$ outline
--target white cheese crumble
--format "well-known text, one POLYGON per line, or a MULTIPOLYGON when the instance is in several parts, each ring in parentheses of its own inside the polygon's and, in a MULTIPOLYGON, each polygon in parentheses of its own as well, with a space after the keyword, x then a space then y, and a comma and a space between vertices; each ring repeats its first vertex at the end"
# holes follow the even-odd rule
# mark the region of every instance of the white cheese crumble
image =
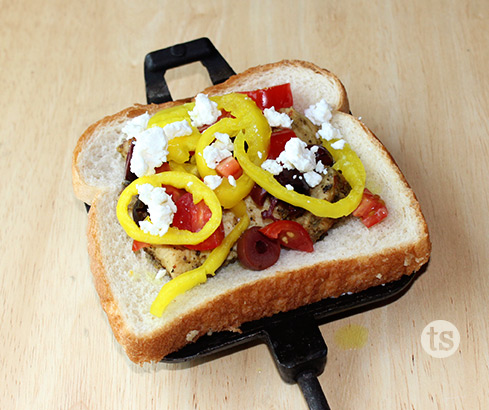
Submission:
POLYGON ((167 194, 165 188, 159 187, 155 187, 150 184, 143 184, 136 187, 141 201, 148 206, 149 220, 140 221, 139 224, 142 230, 146 233, 162 236, 166 233, 173 220, 173 216, 177 210, 177 208, 170 195, 167 194))
POLYGON ((326 168, 322 162, 323 161, 318 161, 316 165, 315 170, 318 173, 325 173, 323 172, 327 169, 326 168))
POLYGON ((294 189, 292 185, 288 184, 286 184, 285 187, 288 191, 289 190, 293 191, 294 189))
POLYGON ((313 188, 321 182, 322 178, 321 174, 325 169, 324 165, 320 162, 316 162, 315 152, 317 151, 317 147, 308 148, 305 142, 296 137, 293 137, 285 144, 284 151, 274 160, 267 159, 260 167, 274 175, 278 175, 285 169, 295 169, 300 172, 304 173, 304 177, 309 186, 313 188))
POLYGON ((262 163, 261 168, 269 172, 274 175, 278 175, 283 169, 283 167, 279 162, 278 164, 277 160, 267 159, 262 163))
POLYGON ((332 119, 332 108, 324 99, 306 109, 304 113, 307 118, 316 125, 321 126, 316 135, 326 141, 330 141, 334 139, 339 139, 331 145, 334 149, 343 149, 346 141, 342 140, 342 136, 339 130, 331 124, 330 120, 332 119))
POLYGON ((304 173, 304 178, 306 182, 309 186, 313 188, 318 185, 322 180, 322 176, 318 173, 314 171, 312 171, 304 173))
POLYGON ((155 168, 160 166, 167 160, 168 150, 168 141, 161 127, 153 127, 148 129, 147 129, 137 135, 135 144, 133 150, 130 166, 130 170, 138 177, 146 175, 153 175, 155 172, 155 168))
POLYGON ((232 141, 231 140, 229 135, 225 133, 216 132, 214 135, 215 139, 216 139, 213 143, 217 148, 222 149, 226 149, 232 152, 234 149, 234 145, 232 141))
POLYGON ((301 172, 308 172, 314 170, 316 163, 314 152, 307 148, 307 144, 299 138, 296 137, 289 139, 285 145, 284 149, 277 159, 278 162, 283 164, 286 169, 296 169, 301 172))
POLYGON ((291 128, 293 120, 285 113, 281 113, 276 111, 274 107, 269 108, 265 108, 263 113, 269 123, 270 127, 276 127, 291 128))
POLYGON ((236 187, 237 186, 236 181, 236 179, 231 175, 230 174, 227 178, 230 185, 234 187, 236 187))
POLYGON ((321 128, 318 130, 317 135, 321 138, 327 141, 331 141, 333 139, 341 138, 341 135, 338 129, 333 126, 330 122, 326 122, 321 124, 321 128))
POLYGON ((168 141, 172 139, 172 138, 184 136, 192 134, 193 130, 187 120, 181 120, 183 121, 178 121, 168 124, 163 127, 163 130, 166 136, 168 141))
POLYGON ((217 109, 217 104, 209 99, 207 95, 200 93, 195 97, 195 105, 193 110, 189 112, 191 120, 191 124, 195 127, 199 127, 212 124, 217 121, 218 117, 221 115, 221 111, 217 109))
POLYGON ((127 140, 135 138, 146 129, 150 118, 150 116, 147 112, 139 116, 133 118, 126 123, 121 130, 123 134, 125 134, 127 140))
POLYGON ((215 136, 216 140, 211 144, 205 147, 203 151, 203 157, 208 167, 214 170, 218 164, 224 159, 228 157, 232 156, 233 148, 233 144, 228 134, 215 132, 215 136))
POLYGON ((331 147, 336 150, 340 150, 344 148, 344 146, 346 143, 346 141, 342 139, 340 139, 331 144, 331 147))
POLYGON ((210 189, 215 190, 222 182, 222 177, 221 177, 217 175, 209 175, 204 177, 204 182, 210 189))
POLYGON ((323 123, 331 121, 332 115, 332 107, 323 99, 317 103, 307 108, 304 112, 305 116, 315 125, 319 126, 323 123))

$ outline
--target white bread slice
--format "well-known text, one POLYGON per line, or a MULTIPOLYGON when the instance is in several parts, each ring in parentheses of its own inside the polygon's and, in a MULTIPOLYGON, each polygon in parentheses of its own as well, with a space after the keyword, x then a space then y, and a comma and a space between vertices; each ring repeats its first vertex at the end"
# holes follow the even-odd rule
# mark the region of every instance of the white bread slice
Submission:
MULTIPOLYGON (((347 217, 331 230, 325 238, 316 244, 314 254, 283 250, 279 261, 272 267, 262 271, 246 270, 236 263, 222 269, 205 283, 180 296, 171 303, 160 319, 151 315, 148 310, 164 282, 155 280, 156 269, 146 254, 131 252, 132 241, 118 223, 115 213, 115 205, 122 186, 124 164, 116 148, 120 139, 120 129, 125 120, 146 111, 155 112, 162 108, 157 106, 136 106, 101 121, 88 129, 80 139, 73 156, 73 177, 75 192, 79 198, 92 205, 89 213, 88 238, 91 267, 101 302, 116 337, 134 362, 156 361, 209 332, 239 328, 240 324, 279 312, 293 309, 331 296, 335 297, 347 292, 356 292, 378 284, 389 282, 416 271, 429 259, 430 243, 426 224, 415 196, 388 152, 372 133, 357 119, 343 112, 335 113, 332 121, 363 162, 367 175, 367 186, 385 200, 390 215, 381 223, 368 229, 355 217, 347 217)), ((333 75, 308 63, 286 61, 251 69, 218 86, 205 90, 209 94, 253 89, 291 81, 296 109, 301 110, 323 98, 336 108, 349 109, 343 85, 333 75)))

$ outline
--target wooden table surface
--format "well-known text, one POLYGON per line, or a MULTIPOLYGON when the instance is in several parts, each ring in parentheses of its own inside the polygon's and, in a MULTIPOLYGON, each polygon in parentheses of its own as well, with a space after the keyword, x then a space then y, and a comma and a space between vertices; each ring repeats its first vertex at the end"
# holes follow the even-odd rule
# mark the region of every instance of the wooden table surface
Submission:
MULTIPOLYGON (((354 115, 360 116, 390 150, 418 196, 430 229, 433 251, 429 266, 403 297, 389 305, 320 326, 329 349, 326 369, 319 379, 332 409, 489 409, 489 339, 488 324, 489 262, 487 254, 489 229, 487 180, 489 149, 489 3, 485 1, 260 1, 93 1, 29 0, 21 2, 3 2, 0 11, 0 169, 1 181, 0 334, 0 409, 306 409, 306 404, 297 385, 282 382, 264 344, 212 359, 190 364, 138 366, 129 361, 114 338, 99 303, 88 264, 85 233, 87 219, 84 207, 74 196, 71 184, 71 154, 78 137, 92 122, 137 102, 145 102, 143 59, 148 52, 201 37, 209 37, 236 72, 261 63, 295 58, 311 61, 336 73, 346 85, 354 115), (449 320, 460 332, 460 346, 447 358, 432 357, 421 346, 422 331, 432 320, 449 320), (338 335, 352 324, 369 333, 364 347, 345 348, 338 335)), ((210 83, 199 63, 167 73, 174 98, 192 95, 210 83)), ((436 351, 454 344, 453 335, 444 346, 439 334, 431 340, 436 351)))

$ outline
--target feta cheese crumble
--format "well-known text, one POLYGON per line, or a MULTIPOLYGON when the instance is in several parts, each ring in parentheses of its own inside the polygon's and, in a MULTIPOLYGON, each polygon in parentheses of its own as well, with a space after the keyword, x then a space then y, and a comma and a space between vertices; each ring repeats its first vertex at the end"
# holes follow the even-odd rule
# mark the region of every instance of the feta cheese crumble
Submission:
POLYGON ((322 123, 329 122, 332 117, 332 107, 323 99, 317 103, 307 108, 304 112, 305 115, 314 125, 321 126, 322 123))
POLYGON ((346 144, 346 141, 342 139, 340 139, 331 144, 331 147, 334 149, 339 150, 343 149, 345 144, 346 144))
POLYGON ((174 138, 188 135, 192 134, 193 130, 187 120, 181 120, 183 121, 178 121, 168 124, 163 127, 163 130, 166 136, 168 141, 174 138))
POLYGON ((133 150, 130 166, 130 170, 138 177, 146 175, 153 175, 155 172, 155 168, 160 166, 167 160, 168 150, 168 141, 162 128, 158 127, 153 127, 143 131, 137 135, 135 144, 133 150))
POLYGON ((236 179, 231 175, 230 174, 227 178, 230 185, 234 187, 236 187, 237 186, 236 181, 236 179))
POLYGON ((217 175, 207 175, 209 176, 205 176, 203 180, 204 182, 210 189, 215 190, 222 182, 222 177, 221 177, 217 175))
POLYGON ((276 111, 274 107, 269 108, 265 108, 263 113, 269 123, 270 127, 276 127, 291 128, 293 120, 285 113, 281 113, 276 111))
POLYGON ((262 163, 261 168, 269 172, 274 175, 278 175, 283 170, 283 166, 276 160, 268 159, 262 163))
POLYGON ((321 174, 325 169, 324 165, 320 162, 316 162, 315 152, 317 151, 317 147, 308 148, 306 143, 295 136, 285 143, 284 151, 274 160, 268 159, 260 167, 274 175, 278 175, 285 169, 295 169, 300 172, 304 173, 304 177, 309 186, 313 188, 321 182, 322 178, 321 174), (319 169, 319 173, 315 171, 319 169))
POLYGON ((342 136, 339 130, 331 124, 330 120, 332 119, 332 108, 323 98, 322 100, 306 109, 304 113, 307 118, 316 125, 321 127, 316 135, 326 141, 330 141, 334 139, 339 139, 339 141, 334 142, 332 145, 334 149, 343 149, 344 145, 346 141, 341 140, 342 136))
POLYGON ((289 139, 285 145, 284 150, 277 159, 277 161, 283 164, 286 169, 296 169, 301 172, 308 172, 314 170, 316 163, 314 152, 307 148, 307 144, 299 138, 296 137, 289 139))
POLYGON ((195 98, 195 105, 193 110, 189 112, 191 120, 191 124, 195 127, 199 127, 212 124, 217 121, 218 117, 221 115, 221 111, 216 108, 218 104, 210 100, 206 94, 199 93, 195 98))
POLYGON ((338 129, 333 126, 330 122, 326 122, 321 124, 321 128, 318 130, 317 135, 321 138, 327 141, 331 141, 332 139, 336 139, 341 138, 341 135, 338 129))
POLYGON ((218 164, 224 159, 231 156, 234 148, 233 144, 228 134, 216 132, 214 136, 215 136, 216 140, 211 144, 204 148, 203 153, 203 157, 205 161, 207 166, 212 169, 215 169, 218 164))
POLYGON ((159 187, 155 187, 150 184, 143 184, 136 187, 138 192, 139 198, 142 202, 148 206, 149 220, 140 221, 139 224, 141 229, 146 233, 154 235, 162 236, 167 233, 168 229, 172 222, 177 208, 170 195, 167 194, 165 188, 159 187))
POLYGON ((139 116, 133 118, 126 123, 121 130, 124 135, 125 133, 125 139, 128 140, 136 137, 146 129, 150 118, 150 116, 147 112, 139 116))

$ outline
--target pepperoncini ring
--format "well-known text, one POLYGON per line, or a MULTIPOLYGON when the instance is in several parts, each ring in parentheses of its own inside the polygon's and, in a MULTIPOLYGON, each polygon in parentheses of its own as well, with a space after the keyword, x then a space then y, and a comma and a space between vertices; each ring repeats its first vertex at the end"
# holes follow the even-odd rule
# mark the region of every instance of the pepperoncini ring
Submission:
POLYGON ((336 169, 341 171, 351 187, 350 193, 344 198, 336 202, 332 203, 325 200, 308 196, 289 190, 283 186, 276 180, 272 174, 266 171, 252 161, 245 149, 245 134, 238 134, 235 140, 235 152, 236 158, 245 172, 259 185, 272 195, 290 204, 303 208, 320 217, 339 218, 348 215, 355 210, 362 198, 366 175, 363 165, 358 157, 350 147, 346 143, 342 150, 335 150, 330 146, 333 141, 324 144, 333 157, 336 162, 336 169), (340 165, 348 163, 347 168, 340 165))
MULTIPOLYGON (((243 94, 229 94, 227 95, 211 98, 218 104, 218 108, 229 112, 234 118, 224 118, 214 124, 204 131, 196 146, 195 155, 198 171, 202 178, 211 175, 217 175, 216 171, 207 165, 203 155, 204 149, 214 141, 216 132, 224 133, 233 138, 240 132, 244 132, 248 137, 248 154, 256 161, 266 157, 267 150, 269 145, 271 130, 269 125, 261 110, 256 105, 253 101, 243 94)), ((249 194, 255 182, 247 175, 244 172, 236 181, 236 186, 231 185, 227 179, 223 179, 220 185, 214 190, 224 208, 228 209, 233 207, 240 201, 249 194)))
POLYGON ((210 236, 220 225, 222 218, 222 209, 218 199, 213 191, 203 183, 200 179, 193 175, 185 172, 172 171, 168 171, 153 175, 140 177, 127 186, 121 194, 118 201, 116 211, 119 222, 129 236, 138 241, 156 245, 194 245, 202 242, 210 236), (185 190, 193 195, 194 204, 203 200, 210 209, 212 214, 209 220, 199 232, 192 232, 172 227, 169 227, 168 232, 162 236, 154 235, 144 232, 135 222, 129 214, 128 209, 132 199, 137 193, 137 186, 147 183, 159 188, 163 185, 169 185, 185 190))
POLYGON ((205 283, 207 279, 207 275, 214 275, 217 270, 225 260, 235 242, 247 228, 250 221, 246 211, 246 207, 241 200, 232 210, 235 215, 240 218, 238 222, 230 233, 226 236, 221 244, 211 252, 204 262, 200 267, 184 273, 166 283, 161 289, 153 303, 150 309, 150 313, 157 317, 161 317, 164 311, 174 298, 200 284, 205 283))

